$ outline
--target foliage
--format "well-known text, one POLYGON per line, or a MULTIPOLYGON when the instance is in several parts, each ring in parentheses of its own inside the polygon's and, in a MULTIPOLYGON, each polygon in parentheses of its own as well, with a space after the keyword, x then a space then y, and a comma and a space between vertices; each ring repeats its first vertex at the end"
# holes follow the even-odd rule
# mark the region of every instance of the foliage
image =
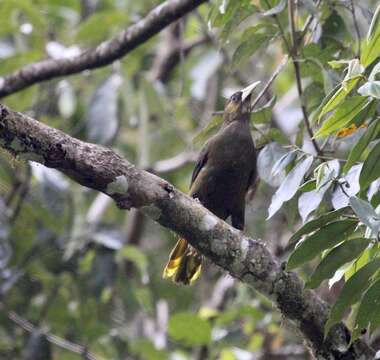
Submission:
MULTIPOLYGON (((247 204, 246 232, 265 241, 271 249, 287 260, 287 271, 296 269, 306 278, 306 286, 326 295, 325 279, 332 290, 333 304, 325 332, 344 318, 353 331, 353 340, 368 329, 375 343, 380 322, 379 232, 380 228, 380 154, 378 101, 380 97, 380 11, 375 1, 365 0, 355 5, 357 20, 346 1, 298 1, 293 34, 286 0, 215 0, 161 36, 157 36, 111 66, 42 83, 5 98, 3 102, 18 111, 28 111, 41 121, 84 140, 111 146, 141 167, 151 168, 159 161, 201 146, 222 122, 222 115, 210 116, 213 111, 222 109, 225 96, 253 81, 262 80, 261 91, 286 53, 291 58, 251 113, 252 134, 260 151, 257 162, 260 184, 253 200, 247 204), (180 44, 185 46, 200 39, 199 45, 171 60, 168 77, 157 75, 164 50, 180 44), (297 62, 302 93, 298 89, 293 59, 297 62), (320 150, 314 148, 307 130, 309 125, 320 150), (314 19, 303 32, 302 27, 311 15, 314 19), (334 284, 343 286, 337 296, 334 284), (300 111, 300 104, 304 107, 308 119, 300 111), (293 249, 290 255, 283 248, 293 249)), ((252 355, 270 355, 288 345, 302 344, 301 340, 282 327, 282 319, 268 301, 206 262, 207 271, 193 287, 178 287, 161 278, 161 271, 176 236, 135 213, 118 210, 107 198, 70 181, 57 171, 19 159, 0 151, 0 298, 0 354, 6 358, 22 358, 39 349, 47 354, 44 358, 75 359, 81 356, 53 344, 47 344, 41 330, 83 345, 100 359, 123 359, 127 357, 146 359, 244 359, 252 355), (34 325, 24 336, 20 326, 11 320, 12 310, 34 325)), ((54 58, 71 56, 115 35, 161 2, 154 0, 132 1, 0 0, 0 76, 48 56, 54 58)), ((184 165, 162 175, 186 192, 192 167, 184 165)))

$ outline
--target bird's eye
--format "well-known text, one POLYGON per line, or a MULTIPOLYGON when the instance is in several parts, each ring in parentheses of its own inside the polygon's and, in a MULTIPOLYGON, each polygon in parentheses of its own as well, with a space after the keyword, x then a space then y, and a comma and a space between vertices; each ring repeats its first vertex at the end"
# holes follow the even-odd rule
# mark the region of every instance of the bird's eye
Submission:
POLYGON ((238 102, 239 100, 239 99, 238 95, 234 94, 231 98, 232 101, 234 102, 238 102))

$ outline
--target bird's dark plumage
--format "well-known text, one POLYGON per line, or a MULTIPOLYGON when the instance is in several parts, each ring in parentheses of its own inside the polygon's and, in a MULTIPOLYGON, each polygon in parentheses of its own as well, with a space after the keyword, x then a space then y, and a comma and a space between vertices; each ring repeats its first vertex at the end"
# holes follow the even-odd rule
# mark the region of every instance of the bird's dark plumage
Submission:
MULTIPOLYGON (((233 226, 240 230, 244 230, 245 197, 248 190, 255 180, 256 174, 256 153, 249 126, 250 93, 244 97, 244 90, 234 93, 225 105, 223 124, 217 134, 212 137, 202 149, 192 175, 189 195, 200 200, 203 205, 217 216, 224 220, 230 217, 233 226)), ((169 261, 164 270, 163 277, 172 277, 175 282, 187 284, 191 283, 199 277, 201 269, 202 257, 194 248, 189 245, 185 239, 180 239, 171 253, 169 261)))

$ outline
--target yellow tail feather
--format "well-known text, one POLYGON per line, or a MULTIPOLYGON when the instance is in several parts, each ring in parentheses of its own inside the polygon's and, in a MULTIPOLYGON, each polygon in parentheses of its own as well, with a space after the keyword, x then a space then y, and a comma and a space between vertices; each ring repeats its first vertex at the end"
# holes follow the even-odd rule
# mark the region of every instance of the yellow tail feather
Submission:
POLYGON ((189 245, 185 239, 180 238, 173 249, 170 254, 169 260, 163 272, 163 278, 172 278, 176 283, 191 284, 199 278, 201 272, 202 258, 200 254, 193 248, 189 245))
POLYGON ((177 271, 183 257, 188 247, 188 244, 186 240, 181 238, 177 242, 175 246, 172 250, 169 256, 169 260, 166 266, 165 267, 163 274, 163 278, 169 278, 173 276, 176 272, 177 271))

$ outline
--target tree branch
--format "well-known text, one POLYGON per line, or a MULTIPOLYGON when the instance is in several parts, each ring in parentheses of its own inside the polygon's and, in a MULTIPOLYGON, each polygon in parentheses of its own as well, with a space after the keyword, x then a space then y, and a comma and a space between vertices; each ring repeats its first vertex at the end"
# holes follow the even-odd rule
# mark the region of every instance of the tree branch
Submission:
POLYGON ((180 35, 179 22, 171 25, 162 32, 162 40, 159 42, 153 63, 148 73, 148 79, 152 81, 159 81, 163 83, 167 83, 173 71, 181 60, 181 53, 186 57, 194 49, 199 46, 209 42, 209 38, 206 36, 184 42, 180 35))
MULTIPOLYGON (((58 347, 74 353, 80 355, 85 359, 90 360, 96 360, 97 358, 95 355, 88 351, 86 347, 82 345, 77 344, 62 338, 48 332, 44 332, 44 335, 48 341, 58 347)), ((39 330, 32 324, 28 320, 24 319, 11 310, 8 314, 8 318, 27 332, 32 333, 39 330)))
POLYGON ((143 43, 155 35, 167 26, 191 11, 201 4, 208 0, 168 0, 149 12, 147 16, 125 30, 112 39, 99 44, 96 48, 89 49, 74 57, 55 60, 53 59, 48 59, 28 65, 10 75, 0 78, 0 98, 11 94, 37 83, 61 76, 65 76, 77 73, 86 70, 103 67, 124 56, 143 43))
POLYGON ((307 342, 313 353, 319 359, 372 359, 375 352, 359 339, 349 346, 350 333, 342 323, 335 325, 324 341, 324 325, 328 316, 329 307, 313 291, 305 290, 302 280, 294 273, 285 272, 279 263, 261 242, 247 237, 243 234, 212 214, 198 202, 174 188, 171 184, 156 176, 138 168, 109 149, 98 145, 86 143, 45 125, 27 116, 0 105, 0 145, 15 155, 28 160, 36 161, 49 167, 56 168, 83 185, 105 193, 112 197, 121 209, 135 207, 154 220, 184 237, 203 254, 232 275, 269 297, 277 306, 284 316, 296 326, 307 342))

